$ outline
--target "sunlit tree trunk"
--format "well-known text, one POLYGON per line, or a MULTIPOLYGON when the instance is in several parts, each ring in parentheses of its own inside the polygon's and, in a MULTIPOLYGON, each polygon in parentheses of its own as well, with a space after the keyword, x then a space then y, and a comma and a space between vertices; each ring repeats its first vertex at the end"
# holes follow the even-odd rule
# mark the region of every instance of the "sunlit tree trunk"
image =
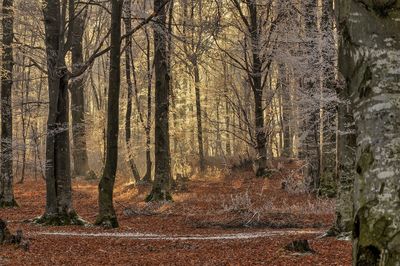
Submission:
POLYGON ((169 126, 169 104, 170 82, 170 74, 168 70, 167 59, 167 37, 165 33, 166 29, 166 8, 163 0, 154 0, 154 9, 157 13, 159 11, 158 15, 155 19, 156 23, 154 25, 154 44, 155 54, 154 58, 155 72, 155 108, 155 172, 152 190, 147 198, 147 201, 156 201, 171 200, 172 198, 170 191, 171 184, 171 169, 170 162, 171 158, 170 153, 169 126))
POLYGON ((118 148, 119 126, 119 119, 114 119, 119 117, 119 98, 120 94, 121 72, 120 66, 121 60, 120 56, 121 44, 121 21, 123 0, 112 0, 111 29, 110 71, 109 76, 107 120, 107 137, 106 160, 99 186, 99 213, 96 221, 96 225, 100 225, 104 227, 113 228, 119 227, 113 204, 113 193, 118 161, 118 148))
POLYGON ((400 61, 400 0, 365 1, 347 0, 338 0, 339 14, 339 23, 342 36, 340 44, 339 61, 340 69, 347 82, 347 93, 350 97, 357 133, 356 177, 355 182, 354 205, 355 215, 353 229, 353 265, 398 265, 400 261, 400 196, 399 192, 400 160, 400 141, 399 137, 400 127, 400 73, 399 69, 400 61))
POLYGON ((12 123, 13 119, 12 114, 12 97, 13 75, 13 70, 14 64, 12 43, 13 45, 14 27, 13 0, 3 0, 2 11, 3 45, 2 54, 1 95, 1 157, 0 190, 0 207, 12 207, 17 205, 14 198, 13 187, 13 135, 12 123))

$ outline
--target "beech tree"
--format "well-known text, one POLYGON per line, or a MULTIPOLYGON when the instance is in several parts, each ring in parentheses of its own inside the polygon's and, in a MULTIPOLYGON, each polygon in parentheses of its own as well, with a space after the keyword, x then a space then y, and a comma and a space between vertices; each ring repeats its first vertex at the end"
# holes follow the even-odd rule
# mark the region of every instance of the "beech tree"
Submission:
POLYGON ((154 57, 155 73, 155 160, 155 166, 154 179, 151 193, 147 196, 147 201, 160 201, 171 200, 172 198, 170 190, 171 188, 171 169, 170 160, 171 162, 169 131, 169 110, 170 78, 170 74, 168 66, 168 61, 167 49, 168 41, 166 33, 167 29, 166 16, 167 18, 167 9, 164 0, 154 0, 154 10, 157 14, 154 25, 154 45, 155 53, 154 57))
POLYGON ((114 228, 118 227, 118 223, 113 204, 113 192, 118 160, 118 147, 119 125, 119 120, 114 118, 119 118, 119 102, 121 78, 121 69, 120 65, 121 61, 121 57, 120 53, 121 47, 121 23, 123 0, 112 0, 111 5, 111 31, 110 64, 107 118, 107 137, 106 160, 99 186, 99 214, 96 220, 95 224, 106 227, 110 227, 114 228))
POLYGON ((399 141, 398 135, 400 122, 399 114, 400 88, 400 74, 399 70, 400 60, 400 1, 396 0, 366 1, 346 0, 340 0, 336 2, 339 9, 339 24, 341 28, 341 39, 339 52, 340 58, 339 67, 347 83, 347 94, 351 102, 357 132, 356 179, 355 177, 353 241, 353 265, 398 265, 400 258, 400 209, 399 180, 400 170, 399 141))
POLYGON ((2 9, 2 27, 3 31, 2 46, 2 63, 1 86, 1 151, 0 186, 0 207, 12 207, 17 205, 17 204, 14 198, 13 185, 13 133, 12 98, 13 76, 13 69, 14 65, 13 54, 14 21, 13 0, 3 0, 2 9))

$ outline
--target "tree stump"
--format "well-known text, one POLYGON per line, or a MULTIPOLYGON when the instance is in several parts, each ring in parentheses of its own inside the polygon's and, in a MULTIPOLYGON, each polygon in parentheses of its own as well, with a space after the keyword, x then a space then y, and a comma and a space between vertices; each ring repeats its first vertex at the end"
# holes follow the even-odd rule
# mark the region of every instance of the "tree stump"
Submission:
POLYGON ((29 251, 29 241, 24 238, 23 235, 22 230, 17 230, 16 235, 12 235, 8 229, 7 224, 4 220, 0 219, 0 245, 7 244, 13 244, 21 248, 25 251, 29 251))

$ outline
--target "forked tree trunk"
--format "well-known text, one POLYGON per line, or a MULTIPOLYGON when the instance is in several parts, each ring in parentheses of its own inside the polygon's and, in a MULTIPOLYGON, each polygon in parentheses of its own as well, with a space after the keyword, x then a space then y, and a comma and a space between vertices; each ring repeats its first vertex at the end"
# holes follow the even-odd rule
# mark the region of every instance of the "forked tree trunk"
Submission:
POLYGON ((3 41, 1 87, 1 144, 0 146, 1 152, 0 193, 0 207, 12 207, 17 205, 17 204, 14 198, 13 185, 13 153, 12 110, 12 97, 13 75, 14 60, 13 59, 13 48, 12 48, 14 32, 13 25, 14 21, 13 4, 13 0, 3 0, 2 13, 3 41))
POLYGON ((47 59, 48 82, 49 94, 49 111, 47 125, 46 148, 46 210, 44 215, 36 221, 39 223, 53 225, 80 224, 84 223, 77 216, 72 206, 72 192, 70 166, 69 132, 68 93, 68 81, 67 70, 65 62, 66 47, 62 40, 62 28, 66 25, 60 13, 60 1, 47 1, 44 5, 43 10, 45 25, 45 39, 47 59))
POLYGON ((353 265, 398 265, 400 260, 400 201, 399 186, 400 164, 400 142, 399 138, 400 126, 400 74, 399 70, 400 60, 400 23, 399 16, 400 0, 363 1, 349 0, 337 0, 342 36, 340 44, 339 63, 341 71, 347 82, 347 93, 350 97, 357 131, 357 144, 355 192, 355 214, 353 232, 353 265))
POLYGON ((154 8, 155 12, 159 11, 158 15, 155 19, 156 23, 154 25, 154 44, 155 54, 154 58, 155 72, 155 78, 156 82, 155 89, 155 148, 155 175, 152 190, 148 196, 146 201, 158 201, 173 200, 170 192, 171 182, 171 169, 170 162, 171 158, 170 153, 169 126, 169 104, 170 82, 170 74, 168 70, 167 59, 167 37, 165 33, 166 29, 166 8, 163 0, 154 0, 154 8))
MULTIPOLYGON (((85 84, 84 75, 70 80, 71 103, 72 123, 73 145, 73 155, 74 169, 73 174, 76 176, 86 176, 90 170, 89 165, 87 152, 86 135, 85 112, 85 107, 84 109, 85 101, 84 92, 85 84)), ((85 28, 85 21, 87 14, 87 9, 86 9, 74 19, 74 24, 72 42, 71 50, 72 66, 73 71, 78 70, 82 67, 84 58, 83 57, 83 36, 85 28)))
POLYGON ((113 204, 113 193, 118 161, 118 147, 119 125, 119 120, 114 118, 119 118, 119 107, 120 85, 121 81, 120 72, 121 28, 121 21, 123 0, 112 0, 111 29, 110 71, 109 78, 108 100, 107 119, 107 141, 106 160, 99 186, 99 214, 96 220, 95 224, 109 228, 115 228, 119 226, 113 204))

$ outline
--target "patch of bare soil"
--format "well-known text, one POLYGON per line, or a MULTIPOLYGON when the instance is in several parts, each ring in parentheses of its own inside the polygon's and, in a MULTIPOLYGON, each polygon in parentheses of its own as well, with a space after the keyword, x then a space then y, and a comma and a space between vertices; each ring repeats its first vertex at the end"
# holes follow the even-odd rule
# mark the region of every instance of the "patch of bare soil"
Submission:
MULTIPOLYGON (((174 203, 160 204, 145 204, 144 199, 149 191, 148 187, 135 188, 120 180, 117 185, 115 193, 115 206, 121 227, 114 230, 105 230, 95 227, 43 227, 22 222, 43 214, 45 205, 45 186, 42 180, 35 181, 29 180, 21 185, 16 185, 16 198, 21 208, 0 210, 0 218, 7 220, 11 231, 22 230, 30 242, 30 250, 26 252, 13 246, 0 246, 0 265, 188 265, 351 265, 351 243, 330 238, 321 239, 317 237, 332 224, 334 216, 334 202, 302 193, 290 193, 282 189, 282 179, 286 172, 277 173, 270 179, 255 179, 250 172, 245 172, 225 174, 219 171, 214 171, 209 175, 195 178, 188 185, 187 191, 174 193, 174 203), (298 254, 287 251, 285 246, 297 239, 307 239, 315 254, 298 254)), ((97 182, 90 181, 75 180, 73 185, 74 193, 74 205, 79 215, 89 222, 94 222, 97 212, 97 182)))

